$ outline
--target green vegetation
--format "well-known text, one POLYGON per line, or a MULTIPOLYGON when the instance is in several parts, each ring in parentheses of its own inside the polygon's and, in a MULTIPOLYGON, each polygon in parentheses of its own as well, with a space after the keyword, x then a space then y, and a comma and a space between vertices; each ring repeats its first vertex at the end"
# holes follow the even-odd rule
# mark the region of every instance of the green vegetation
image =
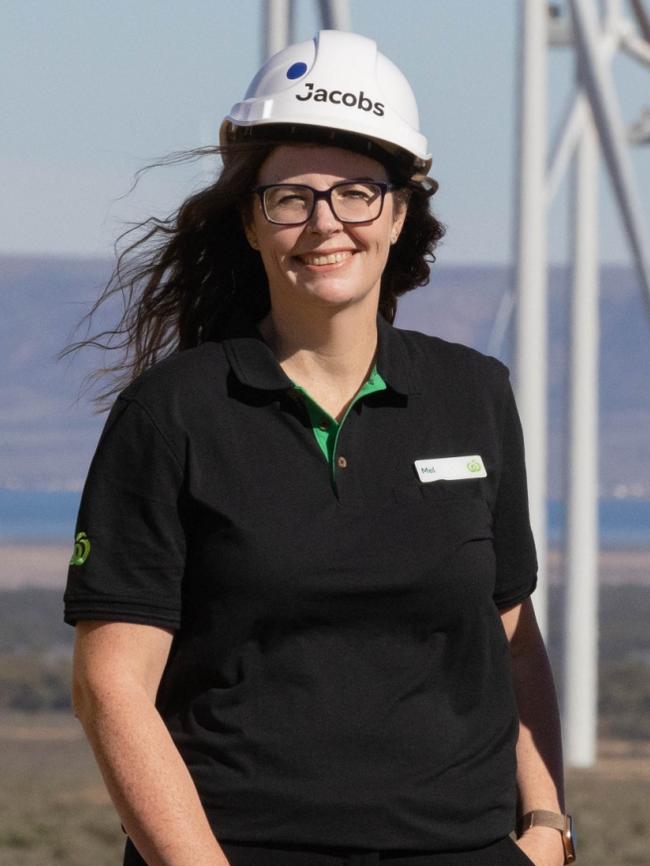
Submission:
MULTIPOLYGON (((62 622, 62 594, 56 590, 24 589, 0 592, 0 708, 36 712, 46 710, 64 710, 70 707, 70 668, 74 630, 62 622)), ((638 739, 650 739, 650 586, 603 587, 600 604, 601 608, 599 704, 600 734, 611 737, 638 739)), ((562 690, 561 648, 562 612, 562 594, 555 588, 550 597, 550 654, 560 695, 562 690)))
POLYGON ((22 589, 0 591, 0 654, 12 653, 45 652, 67 649, 71 651, 75 630, 63 622, 63 595, 61 591, 31 587, 22 589))
POLYGON ((650 663, 639 660, 631 660, 602 665, 600 672, 599 723, 601 736, 650 741, 650 663))
POLYGON ((12 709, 33 712, 48 710, 69 710, 71 706, 70 695, 71 665, 69 658, 53 657, 46 655, 37 655, 1 654, 0 659, 0 709, 12 709))

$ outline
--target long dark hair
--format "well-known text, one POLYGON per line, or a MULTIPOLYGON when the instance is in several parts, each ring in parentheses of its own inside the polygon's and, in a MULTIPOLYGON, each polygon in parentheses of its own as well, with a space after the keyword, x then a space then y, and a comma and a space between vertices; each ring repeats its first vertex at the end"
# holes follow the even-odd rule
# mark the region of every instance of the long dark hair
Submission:
MULTIPOLYGON (((154 363, 164 357, 215 337, 235 307, 242 308, 254 323, 265 317, 270 305, 267 281, 260 254, 250 248, 244 233, 242 220, 261 166, 273 149, 287 140, 249 140, 173 154, 156 165, 220 155, 224 166, 213 183, 187 198, 167 219, 151 218, 128 229, 116 241, 116 265, 106 287, 80 324, 91 321, 99 306, 116 295, 122 295, 123 313, 116 327, 65 347, 62 357, 87 345, 122 353, 116 363, 91 373, 90 381, 109 376, 109 385, 94 399, 100 409, 110 406, 113 396, 154 363), (121 243, 126 247, 117 254, 121 243)), ((398 241, 391 249, 381 282, 379 310, 386 320, 394 322, 399 296, 428 282, 434 251, 446 228, 430 213, 428 195, 422 188, 406 189, 397 193, 408 199, 407 216, 398 241)))

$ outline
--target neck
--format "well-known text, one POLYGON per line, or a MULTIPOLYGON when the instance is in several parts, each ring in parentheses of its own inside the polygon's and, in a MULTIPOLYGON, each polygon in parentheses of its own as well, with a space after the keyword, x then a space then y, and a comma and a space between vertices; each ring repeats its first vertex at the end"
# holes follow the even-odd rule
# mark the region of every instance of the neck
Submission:
POLYGON ((341 407, 350 402, 367 377, 373 365, 377 346, 376 303, 361 303, 337 310, 314 311, 274 304, 266 318, 260 323, 259 330, 289 377, 307 390, 336 417, 341 407))

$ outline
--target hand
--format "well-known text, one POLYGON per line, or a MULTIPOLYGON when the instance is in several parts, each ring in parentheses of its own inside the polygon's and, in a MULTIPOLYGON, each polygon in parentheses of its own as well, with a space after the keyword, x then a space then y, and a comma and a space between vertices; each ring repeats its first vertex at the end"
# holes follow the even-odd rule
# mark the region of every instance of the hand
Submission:
POLYGON ((536 866, 563 866, 565 857, 561 834, 558 830, 549 827, 535 826, 524 832, 525 833, 515 842, 536 866))

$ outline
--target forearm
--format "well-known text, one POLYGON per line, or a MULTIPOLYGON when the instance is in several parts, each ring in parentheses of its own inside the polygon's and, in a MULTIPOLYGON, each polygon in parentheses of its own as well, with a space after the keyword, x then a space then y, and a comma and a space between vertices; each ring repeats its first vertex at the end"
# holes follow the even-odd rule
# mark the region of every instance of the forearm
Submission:
POLYGON ((520 719, 519 734, 517 745, 517 780, 519 796, 519 811, 521 815, 533 809, 548 809, 552 811, 564 811, 563 770, 560 717, 552 674, 544 644, 540 643, 522 653, 514 652, 512 658, 513 681, 520 719))
MULTIPOLYGON (((534 809, 542 809, 564 813, 563 769, 560 719, 556 694, 551 669, 545 648, 541 640, 519 652, 514 649, 512 659, 513 680, 520 719, 519 734, 516 750, 517 760, 518 811, 520 816, 534 809)), ((564 859, 560 834, 555 828, 535 827, 526 832, 522 838, 522 847, 535 863, 561 864, 564 859)))
POLYGON ((116 687, 94 695, 85 694, 76 706, 78 715, 90 742, 107 787, 125 829, 149 866, 228 866, 228 862, 210 827, 191 776, 158 712, 143 688, 136 687, 116 687))

